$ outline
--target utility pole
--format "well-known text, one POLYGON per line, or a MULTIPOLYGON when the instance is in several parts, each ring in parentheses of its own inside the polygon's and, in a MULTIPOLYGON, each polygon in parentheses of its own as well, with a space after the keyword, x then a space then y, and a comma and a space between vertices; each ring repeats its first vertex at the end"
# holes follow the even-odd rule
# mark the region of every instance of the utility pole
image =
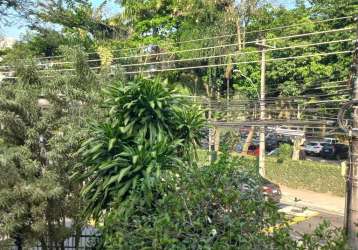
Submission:
MULTIPOLYGON (((262 123, 265 119, 265 93, 266 89, 265 82, 266 67, 265 60, 265 56, 266 40, 262 38, 261 43, 262 44, 256 44, 259 46, 261 54, 261 71, 260 92, 260 120, 262 123)), ((263 124, 260 128, 259 137, 259 172, 262 177, 265 177, 266 173, 265 166, 265 127, 263 124)))
MULTIPOLYGON (((229 121, 230 115, 229 109, 230 103, 230 80, 232 77, 233 66, 230 64, 229 64, 226 69, 225 75, 226 81, 226 103, 227 117, 227 121, 229 121)), ((231 64, 231 58, 229 58, 230 62, 231 64)))
MULTIPOLYGON (((349 245, 353 250, 358 250, 358 105, 353 103, 353 123, 352 132, 351 149, 351 153, 350 162, 347 175, 346 184, 347 189, 346 192, 345 225, 345 228, 347 233, 349 245)), ((357 39, 355 45, 355 49, 353 57, 354 59, 352 69, 352 76, 351 78, 353 91, 352 102, 358 103, 358 17, 356 17, 355 20, 357 24, 357 39)))
MULTIPOLYGON (((262 38, 261 43, 256 43, 256 46, 258 46, 260 50, 261 54, 261 71, 260 92, 260 121, 263 123, 266 118, 265 109, 265 104, 266 88, 265 84, 266 66, 265 49, 268 48, 274 48, 276 47, 272 46, 266 44, 266 39, 262 38)), ((266 173, 265 164, 265 125, 261 125, 260 130, 259 141, 260 139, 259 146, 259 172, 262 177, 265 177, 266 173)))
POLYGON ((226 79, 226 86, 227 90, 226 93, 227 91, 226 96, 226 101, 227 117, 227 121, 229 121, 230 114, 229 114, 230 98, 230 79, 228 76, 226 79))

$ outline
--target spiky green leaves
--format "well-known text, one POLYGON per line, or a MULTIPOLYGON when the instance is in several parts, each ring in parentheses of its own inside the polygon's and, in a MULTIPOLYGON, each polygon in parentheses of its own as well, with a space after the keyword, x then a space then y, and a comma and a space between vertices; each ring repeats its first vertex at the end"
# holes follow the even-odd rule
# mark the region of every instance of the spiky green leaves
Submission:
POLYGON ((159 131, 163 131, 171 136, 170 120, 173 116, 173 109, 179 105, 180 99, 172 95, 172 92, 167 89, 157 80, 138 79, 136 82, 130 82, 124 86, 120 85, 113 86, 106 90, 109 97, 106 101, 106 103, 110 108, 110 116, 119 120, 125 127, 129 126, 132 131, 136 131, 136 133, 140 130, 144 132, 145 137, 153 141, 159 131))
POLYGON ((87 205, 86 209, 86 213, 96 217, 100 216, 104 210, 110 210, 112 201, 121 201, 125 199, 137 185, 146 185, 147 190, 151 190, 151 179, 159 179, 162 170, 171 169, 181 164, 180 160, 176 155, 176 150, 180 142, 178 141, 173 141, 162 135, 158 136, 154 141, 149 141, 143 137, 142 133, 132 141, 122 141, 119 138, 113 150, 108 150, 108 145, 111 145, 111 139, 102 142, 96 141, 93 147, 90 147, 85 151, 81 153, 89 164, 88 168, 81 178, 85 178, 86 184, 82 191, 82 195, 87 205))
MULTIPOLYGON (((158 80, 139 79, 125 84, 119 83, 106 89, 105 93, 108 97, 105 103, 110 112, 105 122, 95 125, 91 129, 91 138, 84 143, 80 152, 87 167, 86 172, 77 172, 76 177, 85 182, 82 194, 87 204, 86 214, 96 217, 102 216, 103 211, 111 209, 113 201, 122 201, 128 197, 134 189, 141 185, 141 189, 151 192, 151 188, 155 186, 155 182, 160 179, 161 172, 169 169, 173 170, 178 166, 182 165, 182 162, 192 158, 192 151, 199 142, 201 129, 204 125, 203 115, 198 108, 192 108, 182 100, 177 97, 158 80)), ((143 192, 143 198, 147 196, 143 192)))

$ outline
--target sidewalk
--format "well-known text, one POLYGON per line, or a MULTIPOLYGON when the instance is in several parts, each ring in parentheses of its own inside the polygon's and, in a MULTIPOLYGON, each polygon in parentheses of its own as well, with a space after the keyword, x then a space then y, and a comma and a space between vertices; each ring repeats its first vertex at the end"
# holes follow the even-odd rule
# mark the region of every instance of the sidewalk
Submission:
POLYGON ((344 212, 345 202, 345 198, 343 197, 334 196, 329 194, 313 192, 313 191, 293 189, 285 186, 280 186, 282 195, 281 203, 298 206, 299 207, 306 207, 313 210, 321 211, 333 214, 342 215, 343 217, 344 212), (295 202, 295 198, 300 201, 295 202))

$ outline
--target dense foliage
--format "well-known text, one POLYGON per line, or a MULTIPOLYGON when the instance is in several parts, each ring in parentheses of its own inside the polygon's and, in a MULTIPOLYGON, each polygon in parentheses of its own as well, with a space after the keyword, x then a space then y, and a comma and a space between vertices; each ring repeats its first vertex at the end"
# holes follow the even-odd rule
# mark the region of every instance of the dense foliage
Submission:
POLYGON ((293 150, 293 146, 289 144, 281 144, 278 149, 277 155, 278 159, 277 161, 278 163, 282 163, 286 160, 290 160, 292 157, 293 150))
POLYGON ((296 161, 289 159, 284 159, 281 163, 277 163, 277 159, 273 158, 268 158, 266 162, 267 166, 267 177, 278 183, 292 188, 309 190, 324 193, 329 193, 340 196, 344 196, 345 192, 345 183, 341 168, 337 164, 333 164, 310 161, 296 161))
MULTIPOLYGON (((76 72, 76 76, 62 75, 45 82, 38 78, 36 69, 32 68, 32 64, 23 64, 16 72, 21 80, 14 85, 6 85, 1 87, 0 94, 0 138, 6 147, 2 147, 0 157, 0 194, 0 237, 13 239, 19 244, 33 244, 40 241, 43 247, 53 244, 59 247, 69 235, 80 236, 84 222, 81 215, 82 203, 79 194, 81 183, 70 180, 75 164, 82 164, 76 152, 79 148, 81 141, 87 136, 81 128, 85 123, 85 119, 95 117, 96 111, 95 107, 97 96, 92 90, 96 89, 94 79, 89 81, 88 71, 84 70, 89 67, 84 63, 76 72), (86 93, 81 89, 86 83, 86 93), (71 220, 70 226, 65 222, 71 220), (87 106, 79 107, 80 103, 87 106)), ((79 55, 81 51, 71 48, 73 55, 79 55)))
MULTIPOLYGON (((302 56, 296 59, 271 61, 267 63, 266 77, 269 119, 306 119, 333 118, 338 105, 346 98, 343 85, 349 77, 350 54, 316 55, 312 54, 352 50, 353 33, 347 30, 322 34, 298 36, 305 33, 354 27, 354 19, 345 17, 357 13, 358 7, 354 0, 299 0, 288 8, 276 5, 275 1, 253 0, 180 1, 166 0, 117 0, 122 11, 111 16, 106 15, 107 0, 95 8, 89 0, 44 1, 20 0, 0 0, 1 26, 15 13, 26 20, 30 30, 13 48, 1 50, 0 95, 0 237, 15 241, 19 246, 40 241, 44 250, 48 243, 64 248, 64 240, 70 235, 76 235, 76 247, 83 227, 91 217, 104 224, 102 248, 113 249, 191 249, 316 249, 344 249, 344 240, 338 232, 319 227, 314 235, 305 235, 301 243, 291 240, 289 227, 280 227, 268 234, 267 229, 285 221, 275 205, 263 200, 260 190, 261 180, 253 169, 255 164, 247 160, 230 159, 227 155, 204 167, 199 167, 196 151, 206 119, 257 119, 256 104, 260 80, 259 49, 255 41, 266 38, 269 45, 278 48, 295 47, 266 51, 267 59, 302 56), (209 110, 204 113, 181 96, 182 94, 207 97, 209 110), (220 105, 223 97, 242 102, 229 111, 220 105), (104 97, 98 91, 105 85, 104 97), (288 40, 281 37, 299 35, 288 40), (287 101, 276 102, 278 96, 287 101), (331 18, 342 18, 338 20, 324 21, 331 18)), ((343 184, 338 168, 290 161, 291 148, 280 148, 280 164, 277 168, 276 160, 268 159, 268 176, 278 182, 296 187, 342 194, 343 184)), ((222 140, 233 150, 237 135, 227 133, 222 140)))
POLYGON ((261 179, 254 167, 251 171, 244 160, 231 158, 225 153, 218 161, 209 165, 187 169, 183 169, 175 174, 169 172, 155 188, 163 194, 150 205, 137 197, 137 191, 133 192, 132 196, 117 209, 106 215, 102 230, 103 238, 102 247, 108 249, 265 249, 315 249, 320 245, 322 249, 345 249, 344 238, 339 230, 328 229, 326 225, 318 228, 314 234, 304 236, 302 242, 297 242, 290 237, 290 229, 284 216, 279 213, 276 205, 265 200, 261 192, 261 179), (287 226, 274 227, 279 224, 287 226))
POLYGON ((85 185, 82 193, 87 205, 87 214, 98 218, 103 212, 111 209, 113 199, 125 199, 136 186, 146 185, 145 190, 151 190, 151 178, 158 179, 163 171, 179 167, 184 162, 191 162, 195 156, 195 148, 199 142, 201 130, 204 125, 204 118, 202 112, 194 107, 190 107, 182 98, 177 97, 158 80, 139 79, 128 83, 119 82, 107 89, 105 104, 110 111, 105 121, 93 126, 90 130, 91 138, 83 144, 81 151, 86 168, 80 169, 77 174, 80 181, 84 181, 85 185))

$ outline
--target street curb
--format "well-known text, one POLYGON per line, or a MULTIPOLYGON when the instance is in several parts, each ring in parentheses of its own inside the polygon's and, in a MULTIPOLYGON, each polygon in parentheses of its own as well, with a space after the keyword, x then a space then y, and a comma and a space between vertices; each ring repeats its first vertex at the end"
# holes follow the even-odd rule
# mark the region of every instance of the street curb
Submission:
POLYGON ((302 201, 295 202, 294 199, 290 198, 292 199, 288 198, 291 196, 285 196, 285 194, 282 194, 282 197, 280 203, 284 204, 285 205, 295 206, 301 208, 308 208, 308 209, 333 215, 344 216, 344 210, 342 209, 334 209, 321 206, 320 206, 316 204, 309 203, 301 200, 302 201))

